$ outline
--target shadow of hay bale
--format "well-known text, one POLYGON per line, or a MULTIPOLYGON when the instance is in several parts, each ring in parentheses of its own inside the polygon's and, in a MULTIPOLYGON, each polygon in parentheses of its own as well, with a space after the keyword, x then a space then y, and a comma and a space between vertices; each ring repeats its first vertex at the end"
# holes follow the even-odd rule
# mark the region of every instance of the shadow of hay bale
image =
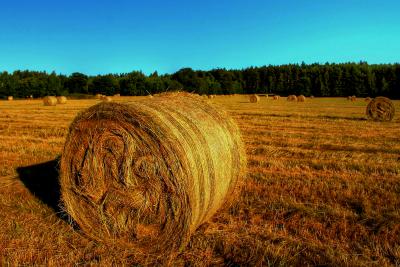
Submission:
POLYGON ((18 167, 16 170, 18 174, 19 178, 25 186, 34 196, 40 200, 45 204, 54 210, 58 217, 62 219, 67 220, 67 215, 62 209, 59 204, 61 197, 59 179, 59 158, 49 161, 33 165, 22 167, 18 167))

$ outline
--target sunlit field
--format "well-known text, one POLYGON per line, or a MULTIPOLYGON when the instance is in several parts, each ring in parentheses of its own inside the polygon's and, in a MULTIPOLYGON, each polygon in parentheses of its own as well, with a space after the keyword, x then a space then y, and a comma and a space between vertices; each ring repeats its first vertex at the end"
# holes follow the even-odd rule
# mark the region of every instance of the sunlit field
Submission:
MULTIPOLYGON (((375 122, 367 120, 365 113, 367 104, 362 98, 353 103, 344 98, 323 98, 307 99, 305 103, 289 102, 284 97, 277 101, 262 96, 259 103, 250 103, 247 96, 218 96, 208 101, 219 104, 231 114, 241 129, 248 159, 248 172, 239 198, 230 208, 222 210, 196 232, 188 246, 169 264, 196 266, 213 265, 302 266, 306 265, 353 266, 400 266, 400 101, 394 101, 397 113, 392 122, 375 122)), ((132 252, 118 246, 106 245, 92 241, 71 224, 58 206, 57 161, 61 154, 69 125, 78 112, 101 101, 98 100, 69 100, 67 104, 47 107, 39 100, 15 100, 11 101, 0 101, 0 265, 7 265, 133 265, 132 252)), ((112 101, 120 102, 144 99, 142 97, 120 97, 112 101)))

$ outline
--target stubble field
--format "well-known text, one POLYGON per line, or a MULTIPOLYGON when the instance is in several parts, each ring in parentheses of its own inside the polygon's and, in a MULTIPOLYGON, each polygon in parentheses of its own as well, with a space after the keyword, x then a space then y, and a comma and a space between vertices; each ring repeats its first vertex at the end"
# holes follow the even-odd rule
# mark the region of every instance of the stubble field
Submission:
MULTIPOLYGON (((262 98, 259 103, 250 103, 245 96, 219 96, 209 101, 222 105, 238 123, 245 143, 248 160, 248 172, 239 199, 228 209, 222 210, 196 232, 186 249, 170 265, 225 265, 302 266, 306 265, 353 266, 400 266, 400 101, 394 101, 397 112, 393 122, 369 122, 364 115, 367 103, 362 99, 352 103, 343 98, 316 98, 300 103, 262 98)), ((71 100, 65 105, 45 107, 40 100, 0 101, 0 265, 132 265, 132 252, 120 247, 98 243, 86 238, 76 227, 72 226, 58 206, 57 161, 60 156, 69 125, 78 112, 99 102, 95 100, 71 100)), ((140 101, 140 97, 122 97, 114 100, 120 102, 136 100, 140 101)))

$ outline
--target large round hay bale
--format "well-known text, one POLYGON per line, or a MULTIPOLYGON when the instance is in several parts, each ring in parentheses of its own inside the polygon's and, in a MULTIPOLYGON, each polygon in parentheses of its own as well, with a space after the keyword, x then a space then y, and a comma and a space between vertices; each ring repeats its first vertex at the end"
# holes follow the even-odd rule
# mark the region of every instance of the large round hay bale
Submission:
POLYGON ((370 101, 366 109, 366 113, 368 117, 369 118, 373 120, 380 121, 391 121, 393 118, 395 114, 395 109, 394 105, 390 99, 385 97, 376 97, 370 101))
POLYGON ((64 96, 58 96, 57 99, 57 104, 66 104, 67 102, 67 98, 64 96))
POLYGON ((89 237, 105 242, 119 243, 136 251, 135 255, 165 258, 184 247, 192 233, 226 203, 228 197, 232 196, 243 174, 246 163, 245 155, 238 127, 220 108, 206 102, 199 96, 183 93, 176 94, 170 93, 156 98, 126 103, 100 103, 84 111, 77 116, 70 127, 61 160, 61 187, 62 199, 67 212, 89 237))
POLYGON ((57 102, 58 102, 56 97, 54 96, 46 96, 43 100, 44 105, 47 106, 56 106, 57 102))
POLYGON ((7 97, 8 101, 12 101, 13 100, 13 96, 9 96, 7 97))
POLYGON ((260 101, 260 97, 258 95, 254 94, 255 95, 251 95, 249 100, 250 100, 251 103, 258 103, 260 101))
POLYGON ((300 95, 297 97, 297 101, 300 102, 305 102, 306 98, 304 95, 300 95))
POLYGON ((289 95, 287 98, 288 101, 297 101, 297 96, 295 95, 289 95))

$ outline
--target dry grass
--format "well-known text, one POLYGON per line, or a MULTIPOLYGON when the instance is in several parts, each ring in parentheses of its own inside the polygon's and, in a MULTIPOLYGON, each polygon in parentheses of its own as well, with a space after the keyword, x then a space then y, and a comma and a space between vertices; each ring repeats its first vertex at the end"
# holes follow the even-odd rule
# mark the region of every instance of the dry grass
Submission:
MULTIPOLYGON (((295 105, 283 100, 261 99, 258 105, 252 105, 245 96, 217 97, 214 101, 227 109, 237 122, 242 132, 248 157, 249 172, 241 194, 235 205, 216 214, 208 223, 197 230, 186 248, 171 264, 193 266, 216 265, 281 265, 376 266, 395 266, 400 264, 400 145, 399 132, 400 118, 397 114, 391 122, 375 122, 366 120, 365 110, 367 103, 360 101, 351 104, 344 98, 316 98, 301 105, 295 105)), ((2 265, 133 265, 132 252, 120 246, 106 245, 87 238, 75 227, 70 225, 55 204, 58 198, 56 165, 54 161, 35 167, 19 168, 19 177, 16 168, 53 160, 61 153, 69 125, 79 111, 99 102, 95 100, 69 100, 69 104, 46 108, 39 100, 19 100, 10 102, 2 101, 0 109, 0 258, 2 265)), ((145 99, 147 97, 122 97, 114 102, 122 102, 145 99)), ((393 101, 396 109, 400 109, 400 101, 393 101)))

